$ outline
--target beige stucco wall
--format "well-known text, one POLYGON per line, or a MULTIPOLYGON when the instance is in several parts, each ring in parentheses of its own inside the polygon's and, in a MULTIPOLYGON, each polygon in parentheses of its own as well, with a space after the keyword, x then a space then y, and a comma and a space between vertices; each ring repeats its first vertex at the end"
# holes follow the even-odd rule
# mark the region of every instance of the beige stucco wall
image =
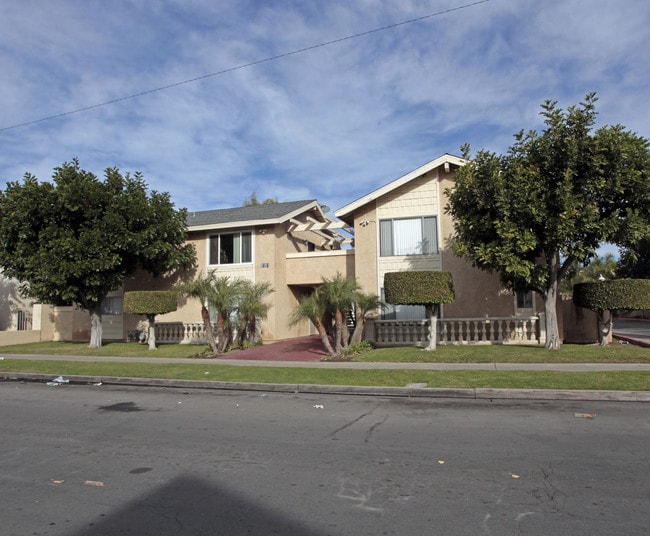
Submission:
POLYGON ((331 278, 335 276, 337 272, 342 274, 346 277, 354 277, 354 264, 355 250, 348 249, 323 252, 318 252, 288 253, 286 260, 286 276, 287 284, 292 285, 312 286, 319 285, 323 278, 331 278))
POLYGON ((439 186, 441 209, 439 218, 440 236, 440 245, 442 252, 442 262, 441 269, 452 273, 456 297, 455 302, 444 306, 444 317, 453 318, 491 316, 511 316, 515 314, 515 299, 512 293, 502 288, 498 275, 479 270, 473 267, 465 260, 456 256, 450 249, 450 242, 454 234, 453 220, 444 210, 449 201, 445 193, 445 189, 453 187, 453 172, 445 173, 441 168, 439 176, 439 186))
MULTIPOLYGON (((40 305, 40 320, 41 340, 46 341, 90 341, 90 318, 88 312, 73 306, 60 307, 48 305, 40 305)), ((38 312, 34 310, 34 316, 38 312)))
MULTIPOLYGON (((207 266, 208 250, 208 238, 213 232, 204 231, 191 234, 191 241, 195 246, 197 254, 197 268, 195 272, 186 276, 191 279, 200 273, 205 274, 207 269, 214 270, 220 275, 236 278, 245 278, 257 283, 268 282, 274 291, 266 300, 270 306, 267 319, 261 322, 262 338, 267 342, 294 337, 311 333, 311 327, 308 322, 289 327, 290 316, 303 292, 300 288, 293 288, 288 284, 309 285, 320 282, 320 275, 316 277, 319 263, 307 251, 305 240, 321 243, 316 233, 306 232, 294 237, 286 233, 289 225, 277 224, 263 226, 253 230, 253 262, 249 264, 220 266, 207 266), (295 257, 303 255, 312 259, 311 263, 307 260, 305 264, 295 265, 302 260, 295 257), (296 278, 288 282, 286 278, 296 278)), ((195 299, 180 299, 178 311, 156 317, 156 322, 201 322, 201 304, 195 299)), ((143 274, 133 283, 134 288, 162 289, 170 286, 171 281, 157 280, 143 274)), ((335 251, 324 253, 325 257, 331 257, 331 262, 325 262, 334 275, 337 267, 342 273, 346 268, 346 258, 351 254, 335 251)), ((125 332, 144 326, 144 318, 125 315, 125 332)), ((220 229, 220 234, 229 231, 220 229)))
POLYGON ((354 244, 355 256, 354 275, 362 290, 367 293, 373 293, 378 294, 379 285, 378 278, 378 220, 375 202, 360 208, 354 215, 354 244), (360 224, 363 221, 368 223, 364 225, 360 224))
POLYGON ((423 256, 401 256, 379 257, 379 221, 383 219, 419 216, 440 215, 439 194, 436 179, 438 173, 434 170, 390 192, 360 208, 354 213, 355 243, 355 274, 360 285, 365 291, 380 294, 383 283, 384 274, 388 272, 408 270, 441 270, 442 258, 440 253, 423 256), (361 221, 366 221, 368 225, 362 225, 361 221))

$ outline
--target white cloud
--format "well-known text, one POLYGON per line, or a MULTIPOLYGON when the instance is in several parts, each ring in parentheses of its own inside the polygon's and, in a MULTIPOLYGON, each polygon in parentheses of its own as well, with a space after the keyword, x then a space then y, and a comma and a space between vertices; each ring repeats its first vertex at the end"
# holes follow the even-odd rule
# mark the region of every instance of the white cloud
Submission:
MULTIPOLYGON (((197 210, 239 205, 250 194, 287 200, 315 198, 335 209, 446 152, 456 153, 463 142, 501 152, 508 147, 516 130, 540 127, 539 104, 548 97, 565 106, 577 103, 588 92, 598 90, 600 118, 603 123, 621 123, 647 137, 649 120, 646 102, 650 84, 644 41, 650 13, 647 1, 524 0, 516 2, 493 1, 218 75, 91 110, 0 132, 0 180, 16 180, 27 170, 46 180, 54 167, 77 156, 83 167, 100 175, 108 165, 131 171, 141 170, 152 188, 170 192, 177 205, 197 210)), ((0 20, 0 96, 5 103, 0 128, 96 104, 255 62, 280 54, 462 5, 459 1, 333 1, 325 3, 241 1, 110 2, 62 0, 54 4, 28 0, 9 4, 0 20)))

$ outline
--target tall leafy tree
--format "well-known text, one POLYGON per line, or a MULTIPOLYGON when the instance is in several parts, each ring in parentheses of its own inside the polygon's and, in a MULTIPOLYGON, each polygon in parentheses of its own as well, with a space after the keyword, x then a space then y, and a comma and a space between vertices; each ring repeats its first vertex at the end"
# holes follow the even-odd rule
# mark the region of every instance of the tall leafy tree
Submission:
POLYGON ((618 264, 617 274, 621 277, 637 279, 650 279, 650 235, 648 237, 633 245, 623 245, 621 252, 621 257, 618 264))
MULTIPOLYGON (((454 251, 472 262, 478 268, 499 273, 504 284, 513 290, 533 290, 543 298, 546 318, 547 349, 559 349, 560 341, 556 303, 560 283, 575 262, 587 264, 601 242, 634 244, 650 235, 650 157, 648 140, 618 125, 602 127, 594 131, 596 95, 590 93, 581 104, 561 110, 554 101, 547 101, 541 106, 546 128, 540 133, 522 131, 515 135, 515 143, 504 156, 481 150, 473 160, 457 172, 454 187, 447 191, 449 202, 445 210, 455 219, 454 251)), ((462 153, 469 159, 469 147, 465 146, 462 153)))
POLYGON ((0 195, 0 263, 5 275, 23 281, 23 293, 43 303, 56 304, 78 304, 89 312, 91 324, 90 347, 99 347, 102 343, 101 304, 105 296, 141 269, 157 275, 192 267, 195 262, 195 251, 192 245, 186 244, 186 209, 176 210, 167 193, 149 191, 140 173, 123 174, 116 168, 106 169, 103 181, 81 167, 76 159, 55 169, 52 182, 39 182, 36 177, 26 174, 22 182, 9 182, 0 195))
POLYGON ((567 277, 561 281, 561 290, 562 294, 573 294, 573 285, 588 282, 592 282, 615 279, 618 275, 618 264, 613 254, 608 253, 603 257, 597 256, 592 259, 587 266, 581 266, 576 262, 567 273, 567 277))

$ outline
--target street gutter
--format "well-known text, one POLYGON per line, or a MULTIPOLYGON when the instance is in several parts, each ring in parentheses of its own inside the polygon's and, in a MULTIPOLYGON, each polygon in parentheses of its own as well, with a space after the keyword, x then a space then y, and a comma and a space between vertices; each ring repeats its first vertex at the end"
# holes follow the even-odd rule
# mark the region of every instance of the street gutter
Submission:
POLYGON ((563 400, 598 401, 650 402, 650 391, 573 390, 469 388, 458 389, 448 388, 356 386, 304 384, 283 384, 167 379, 91 376, 67 376, 64 383, 53 382, 52 374, 14 373, 4 372, 0 377, 0 381, 11 382, 43 382, 56 385, 51 388, 61 388, 66 385, 92 385, 98 388, 105 385, 163 388, 286 393, 299 394, 358 395, 415 398, 496 400, 563 400))

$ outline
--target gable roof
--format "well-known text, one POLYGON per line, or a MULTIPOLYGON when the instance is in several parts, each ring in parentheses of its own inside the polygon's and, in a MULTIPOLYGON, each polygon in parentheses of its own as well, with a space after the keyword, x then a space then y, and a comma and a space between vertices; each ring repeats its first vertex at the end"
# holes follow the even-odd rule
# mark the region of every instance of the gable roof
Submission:
POLYGON ((315 200, 297 201, 249 206, 193 212, 188 212, 186 223, 189 231, 227 228, 248 227, 256 225, 267 225, 285 222, 298 215, 310 210, 317 214, 319 219, 325 219, 319 203, 315 200))
POLYGON ((468 160, 446 153, 441 156, 427 163, 413 171, 375 190, 335 211, 335 216, 340 219, 351 225, 353 224, 353 214, 355 210, 371 202, 436 168, 446 165, 462 166, 466 164, 468 160))

